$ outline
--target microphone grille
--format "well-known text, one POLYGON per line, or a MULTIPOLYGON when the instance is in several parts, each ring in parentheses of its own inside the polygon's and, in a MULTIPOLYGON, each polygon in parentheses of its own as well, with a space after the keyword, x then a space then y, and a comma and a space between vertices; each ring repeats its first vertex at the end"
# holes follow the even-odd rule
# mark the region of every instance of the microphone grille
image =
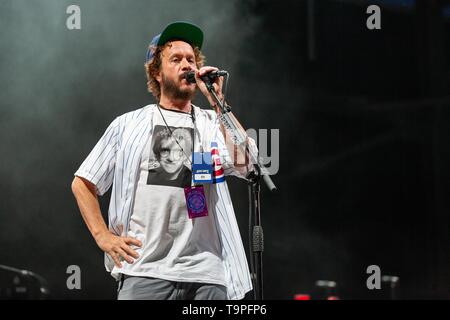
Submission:
POLYGON ((191 71, 193 70, 186 72, 185 75, 185 79, 190 83, 194 83, 196 82, 195 77, 195 71, 191 71))

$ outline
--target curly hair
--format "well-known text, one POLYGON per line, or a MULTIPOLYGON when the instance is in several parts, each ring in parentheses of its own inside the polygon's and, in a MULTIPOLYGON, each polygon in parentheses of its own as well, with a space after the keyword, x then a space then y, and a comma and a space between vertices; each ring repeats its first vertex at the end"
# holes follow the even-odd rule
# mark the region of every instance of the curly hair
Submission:
MULTIPOLYGON (((162 59, 161 53, 166 47, 170 47, 172 41, 170 41, 165 44, 161 46, 150 48, 154 50, 153 59, 144 65, 146 73, 147 79, 147 89, 159 102, 161 94, 160 85, 156 78, 157 75, 161 69, 162 59)), ((198 47, 193 47, 194 52, 195 56, 196 65, 198 69, 204 65, 205 61, 205 57, 202 53, 198 47)))

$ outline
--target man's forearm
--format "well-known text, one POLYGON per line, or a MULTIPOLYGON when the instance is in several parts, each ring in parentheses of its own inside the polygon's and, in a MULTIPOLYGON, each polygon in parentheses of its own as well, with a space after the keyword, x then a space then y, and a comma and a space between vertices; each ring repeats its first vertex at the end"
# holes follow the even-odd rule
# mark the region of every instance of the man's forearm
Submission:
POLYGON ((103 218, 101 213, 100 206, 95 190, 95 186, 89 182, 76 176, 72 183, 72 191, 76 199, 82 216, 87 226, 93 237, 97 240, 98 236, 102 233, 108 230, 107 226, 103 218))
MULTIPOLYGON (((220 128, 225 140, 226 146, 231 157, 232 157, 234 166, 238 168, 246 168, 249 163, 248 155, 246 150, 242 150, 246 147, 244 143, 243 149, 239 146, 234 144, 232 136, 230 136, 234 133, 229 132, 224 126, 221 122, 220 128)), ((238 127, 238 129, 245 133, 244 129, 235 116, 230 112, 228 114, 230 117, 238 127)))

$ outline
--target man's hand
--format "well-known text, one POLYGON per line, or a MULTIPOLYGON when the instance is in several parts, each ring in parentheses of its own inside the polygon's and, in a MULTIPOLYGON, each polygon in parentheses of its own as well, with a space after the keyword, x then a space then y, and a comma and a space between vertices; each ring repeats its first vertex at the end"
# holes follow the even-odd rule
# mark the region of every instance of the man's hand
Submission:
POLYGON ((106 253, 110 255, 114 261, 116 266, 120 268, 122 267, 120 260, 122 259, 126 260, 130 264, 134 262, 133 257, 136 259, 139 257, 138 253, 129 246, 134 245, 138 247, 142 247, 142 243, 138 240, 133 238, 116 236, 108 230, 99 234, 96 238, 97 245, 106 253))
MULTIPOLYGON (((205 66, 195 71, 195 76, 197 84, 200 90, 205 96, 208 100, 211 106, 215 108, 217 113, 218 106, 217 108, 216 103, 216 102, 214 98, 208 90, 205 84, 201 78, 203 76, 209 73, 210 72, 219 70, 217 69, 219 68, 209 66, 205 66)), ((214 82, 213 84, 214 90, 216 94, 220 100, 223 100, 222 88, 223 84, 223 77, 217 77, 214 82)))

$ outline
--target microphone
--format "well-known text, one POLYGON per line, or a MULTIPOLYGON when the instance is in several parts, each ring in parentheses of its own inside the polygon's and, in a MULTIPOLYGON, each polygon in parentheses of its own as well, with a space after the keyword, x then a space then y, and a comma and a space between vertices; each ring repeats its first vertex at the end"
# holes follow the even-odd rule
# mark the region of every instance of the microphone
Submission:
MULTIPOLYGON (((223 70, 216 70, 218 71, 214 71, 210 72, 200 78, 205 82, 214 82, 216 78, 227 75, 228 73, 227 71, 223 70)), ((186 79, 188 83, 196 83, 195 76, 195 71, 191 70, 192 71, 189 71, 184 74, 184 78, 186 79)))

